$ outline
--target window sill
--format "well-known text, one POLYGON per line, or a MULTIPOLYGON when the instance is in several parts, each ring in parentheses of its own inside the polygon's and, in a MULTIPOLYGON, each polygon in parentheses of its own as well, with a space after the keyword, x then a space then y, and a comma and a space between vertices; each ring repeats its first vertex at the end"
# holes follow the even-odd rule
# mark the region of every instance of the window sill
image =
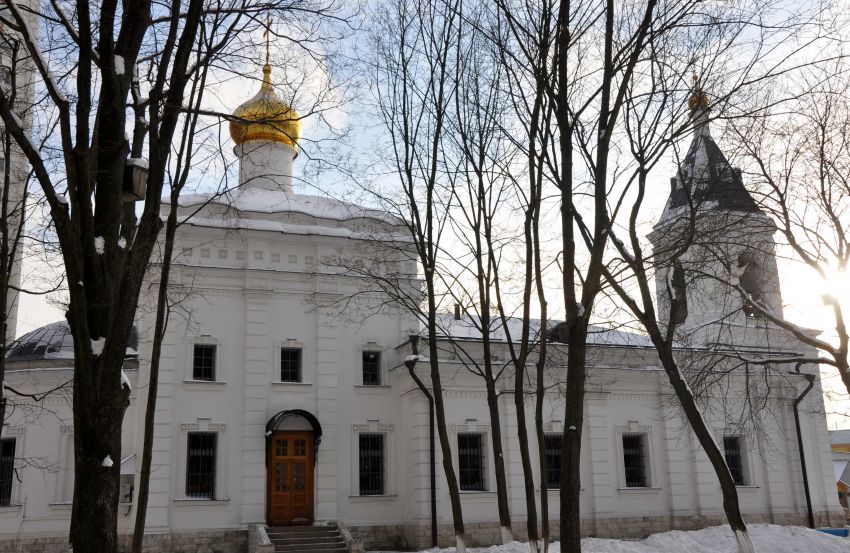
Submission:
POLYGON ((187 389, 201 389, 218 388, 223 387, 227 383, 224 381, 217 381, 219 380, 212 381, 202 380, 186 379, 182 382, 187 389))
POLYGON ((736 490, 738 490, 744 492, 749 492, 754 491, 760 489, 760 486, 756 485, 736 485, 736 490))
POLYGON ((176 505, 182 505, 201 506, 205 505, 212 506, 221 506, 229 504, 229 498, 217 499, 191 498, 179 497, 181 498, 174 498, 173 501, 176 505))
POLYGON ((657 487, 621 487, 617 490, 622 493, 633 494, 658 494, 663 488, 657 487))
POLYGON ((354 388, 360 391, 373 390, 376 392, 385 392, 391 390, 391 385, 384 384, 376 385, 355 384, 354 388))
MULTIPOLYGON (((21 509, 21 505, 17 504, 12 504, 5 506, 0 506, 0 516, 5 515, 13 515, 18 513, 21 509)), ((70 508, 70 503, 69 506, 70 508)))
POLYGON ((312 382, 290 382, 276 381, 272 381, 271 385, 275 387, 280 387, 296 389, 302 389, 306 391, 308 389, 312 386, 312 382))
POLYGON ((398 495, 392 494, 390 495, 350 495, 348 499, 352 502, 380 502, 395 501, 398 499, 398 495))
POLYGON ((473 496, 486 495, 494 495, 498 492, 487 490, 459 490, 460 495, 469 495, 473 496))

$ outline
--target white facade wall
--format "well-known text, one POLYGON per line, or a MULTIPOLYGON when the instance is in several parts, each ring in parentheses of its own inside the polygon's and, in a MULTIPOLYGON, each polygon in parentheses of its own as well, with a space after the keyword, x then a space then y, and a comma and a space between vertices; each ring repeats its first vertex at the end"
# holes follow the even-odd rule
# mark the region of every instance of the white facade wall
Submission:
MULTIPOLYGON (((280 410, 303 409, 317 417, 323 432, 314 474, 313 506, 316 522, 342 521, 369 546, 428 546, 430 517, 428 405, 401 362, 410 351, 406 341, 419 325, 402 311, 386 306, 373 315, 376 297, 351 296, 368 288, 368 281, 340 274, 342 269, 322 264, 339 253, 350 258, 366 255, 355 238, 367 236, 364 220, 323 219, 314 213, 241 213, 235 222, 210 207, 198 219, 231 223, 187 225, 179 239, 181 254, 173 268, 173 295, 186 297, 174 311, 163 343, 147 532, 182 535, 206 531, 244 531, 249 524, 266 522, 265 423, 280 410), (216 496, 211 500, 185 497, 186 433, 195 430, 218 433, 216 496), (379 432, 386 434, 385 495, 366 497, 358 495, 358 433, 379 432), (192 381, 192 350, 196 341, 217 345, 215 382, 192 381), (282 344, 303 347, 303 383, 280 383, 278 353, 282 344), (362 386, 361 353, 365 349, 382 351, 382 386, 362 386), (311 225, 311 234, 260 230, 239 220, 311 225)), ((721 492, 707 460, 685 428, 653 350, 642 347, 593 346, 584 420, 581 505, 585 532, 594 535, 639 535, 658 530, 722 523, 721 492), (645 432, 650 486, 638 489, 625 487, 621 432, 645 432)), ((777 388, 771 411, 777 415, 762 435, 743 430, 749 482, 738 490, 746 519, 755 522, 804 523, 805 505, 790 401, 805 386, 793 376, 793 385, 777 388)), ((0 539, 59 536, 68 531, 69 506, 55 504, 62 470, 25 468, 11 507, 0 507, 0 539)), ((482 380, 449 354, 440 359, 453 459, 457 468, 457 434, 482 431, 489 446, 491 424, 482 380)), ((802 420, 813 508, 822 523, 840 512, 831 475, 829 445, 820 390, 816 387, 803 403, 802 420)), ((14 413, 3 434, 23 431, 21 458, 45 457, 57 467, 71 421, 69 400, 52 404, 56 414, 33 421, 14 413)), ((511 376, 509 370, 498 384, 510 507, 516 537, 525 536, 525 502, 511 376)), ((486 447, 486 491, 462 493, 464 516, 473 543, 499 540, 492 449, 486 447)), ((141 451, 144 406, 148 373, 153 317, 143 309, 140 316, 140 367, 125 425, 125 455, 141 451)), ((451 510, 437 446, 438 522, 443 542, 451 537, 451 510)), ((546 432, 563 431, 563 400, 553 393, 544 408, 546 432)), ((39 388, 54 382, 62 371, 22 371, 9 377, 39 388)), ((532 402, 526 403, 536 488, 540 486, 532 402)), ((727 429, 717 409, 705 411, 719 440, 727 429)), ((550 490, 550 520, 558 520, 558 491, 550 490)), ((129 533, 135 502, 121 519, 121 533, 129 533)), ((304 419, 287 419, 284 429, 311 429, 304 419)), ((428 362, 420 362, 415 370, 429 383, 428 362)), ((564 367, 551 367, 550 379, 563 378, 564 367)), ((151 304, 156 290, 151 287, 143 303, 151 304)), ((509 353, 495 346, 502 363, 509 353)))

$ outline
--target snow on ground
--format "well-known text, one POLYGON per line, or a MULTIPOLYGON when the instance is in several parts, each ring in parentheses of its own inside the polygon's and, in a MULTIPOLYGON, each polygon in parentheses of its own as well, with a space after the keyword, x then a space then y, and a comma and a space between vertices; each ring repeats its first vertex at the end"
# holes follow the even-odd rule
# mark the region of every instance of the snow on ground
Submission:
MULTIPOLYGON (((736 553, 736 541, 728 524, 696 531, 673 531, 651 535, 647 539, 633 541, 608 539, 586 538, 582 540, 582 553, 736 553)), ((747 527, 757 553, 850 553, 850 539, 833 536, 807 528, 782 526, 765 524, 752 524, 747 527)), ((527 543, 512 542, 506 545, 481 548, 468 548, 467 553, 530 553, 527 543)), ((454 553, 454 548, 426 550, 430 553, 454 553)), ((560 544, 556 542, 550 545, 548 553, 560 553, 560 544)))

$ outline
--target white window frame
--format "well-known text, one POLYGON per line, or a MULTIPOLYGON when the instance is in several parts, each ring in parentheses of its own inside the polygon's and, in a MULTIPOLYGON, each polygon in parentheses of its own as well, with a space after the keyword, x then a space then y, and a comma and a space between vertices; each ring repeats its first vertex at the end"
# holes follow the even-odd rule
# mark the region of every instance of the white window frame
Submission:
POLYGON ((395 429, 393 424, 383 423, 379 420, 369 420, 364 424, 352 425, 352 433, 351 450, 352 454, 351 473, 351 497, 364 500, 396 497, 397 493, 396 476, 396 462, 395 429), (384 495, 360 495, 359 483, 359 450, 360 434, 384 434, 384 495))
POLYGON ((227 458, 226 423, 212 421, 208 418, 199 418, 194 422, 181 423, 179 427, 178 449, 176 462, 177 470, 177 480, 174 492, 174 500, 178 502, 224 502, 229 501, 227 482, 228 471, 227 466, 227 458), (208 432, 217 434, 216 445, 216 468, 215 497, 211 499, 186 496, 186 478, 188 447, 188 436, 190 432, 208 432))
MULTIPOLYGON (((561 443, 560 458, 563 459, 564 451, 564 447, 563 432, 554 431, 546 430, 544 428, 544 441, 546 437, 553 436, 561 439, 561 443)), ((548 474, 544 474, 546 475, 541 475, 541 486, 546 485, 548 490, 560 490, 560 485, 554 488, 549 486, 548 478, 548 474)), ((545 454, 545 441, 544 443, 543 454, 545 454)), ((547 470, 550 468, 547 461, 547 470)))
POLYGON ((636 421, 629 421, 627 426, 619 426, 615 428, 619 491, 644 490, 658 490, 657 481, 655 466, 655 455, 653 455, 652 427, 641 425, 636 421), (643 444, 646 461, 645 465, 647 485, 643 487, 628 487, 626 483, 625 472, 625 467, 623 447, 623 434, 643 434, 643 444))
POLYGON ((208 335, 200 335, 192 338, 189 342, 186 352, 187 359, 186 368, 186 374, 184 382, 205 385, 223 384, 227 381, 223 378, 224 368, 222 362, 222 345, 220 340, 216 337, 208 335), (210 381, 206 380, 198 380, 194 378, 194 349, 195 345, 214 345, 216 350, 215 355, 215 363, 214 367, 215 375, 215 379, 210 381))
POLYGON ((73 427, 67 426, 61 426, 59 429, 60 434, 58 442, 59 442, 58 455, 59 462, 57 466, 54 497, 53 505, 72 505, 73 497, 74 464, 73 463, 74 431, 73 427), (65 487, 68 487, 70 496, 66 498, 65 493, 65 487), (70 467, 64 465, 70 462, 70 467))
MULTIPOLYGON (((468 419, 465 424, 456 424, 451 426, 450 430, 452 434, 452 454, 454 466, 459 468, 459 445, 458 440, 459 434, 480 434, 482 437, 482 452, 484 456, 484 490, 460 490, 460 494, 477 494, 494 493, 495 469, 492 447, 490 443, 491 439, 491 425, 487 424, 478 424, 477 419, 468 419)), ((460 486, 459 473, 458 471, 458 486, 460 486)))
POLYGON ((275 340, 274 355, 274 368, 275 372, 272 383, 276 385, 297 387, 300 386, 310 386, 312 383, 312 372, 308 357, 308 350, 302 341, 294 339, 275 340), (282 365, 281 360, 281 349, 301 349, 301 379, 299 382, 281 381, 281 375, 282 365))
POLYGON ((388 387, 387 381, 388 377, 386 363, 387 352, 383 345, 374 342, 370 342, 359 345, 357 360, 358 366, 356 380, 355 378, 356 385, 368 388, 379 388, 388 387), (379 384, 365 384, 363 380, 363 354, 367 352, 374 352, 379 354, 379 384))
MULTIPOLYGON (((16 471, 25 469, 17 461, 17 459, 24 457, 25 447, 25 426, 8 426, 3 428, 2 438, 15 438, 15 459, 12 482, 10 493, 10 505, 1 507, 0 510, 18 510, 21 506, 21 499, 23 482, 19 482, 15 474, 16 471)), ((20 479, 26 481, 25 477, 20 479)))
POLYGON ((736 484, 736 487, 743 488, 756 487, 754 476, 754 472, 752 468, 749 443, 745 435, 739 433, 727 432, 721 433, 721 452, 724 456, 725 463, 725 448, 723 440, 726 438, 737 438, 739 447, 744 484, 736 484))

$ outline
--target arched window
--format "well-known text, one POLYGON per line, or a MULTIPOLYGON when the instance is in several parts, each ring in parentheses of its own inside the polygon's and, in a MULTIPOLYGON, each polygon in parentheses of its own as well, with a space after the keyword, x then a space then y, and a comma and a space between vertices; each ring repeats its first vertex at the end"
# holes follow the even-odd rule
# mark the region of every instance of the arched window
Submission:
POLYGON ((763 297, 763 287, 764 281, 761 267, 757 262, 754 254, 750 251, 744 251, 738 257, 737 263, 738 267, 742 272, 739 278, 739 284, 743 291, 742 297, 743 303, 743 311, 748 318, 760 318, 761 314, 754 304, 761 304, 763 297))
POLYGON ((679 259, 674 259, 672 267, 668 270, 667 277, 667 290, 670 302, 670 323, 677 326, 685 323, 688 315, 687 294, 685 272, 679 259))

